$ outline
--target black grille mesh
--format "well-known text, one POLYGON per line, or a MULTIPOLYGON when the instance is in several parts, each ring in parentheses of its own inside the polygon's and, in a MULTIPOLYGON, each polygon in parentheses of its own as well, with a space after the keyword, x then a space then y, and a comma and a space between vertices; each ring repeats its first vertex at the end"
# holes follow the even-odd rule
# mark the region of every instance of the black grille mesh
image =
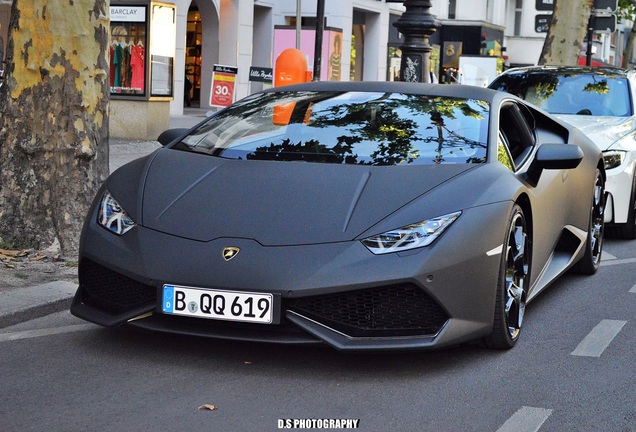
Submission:
POLYGON ((428 295, 422 290, 411 284, 390 286, 303 298, 289 300, 288 307, 292 310, 350 336, 357 337, 415 335, 435 335, 449 318, 446 312, 428 295))
POLYGON ((79 282, 83 292, 82 300, 89 305, 108 314, 117 315, 130 311, 149 303, 156 301, 156 291, 154 287, 146 285, 120 274, 88 259, 83 259, 79 267, 79 282))

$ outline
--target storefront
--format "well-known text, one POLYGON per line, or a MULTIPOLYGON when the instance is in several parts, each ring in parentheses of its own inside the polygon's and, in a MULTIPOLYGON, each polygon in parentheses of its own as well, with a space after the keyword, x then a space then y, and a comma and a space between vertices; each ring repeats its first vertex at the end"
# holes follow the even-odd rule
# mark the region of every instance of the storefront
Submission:
POLYGON ((473 21, 467 22, 452 20, 441 20, 442 26, 431 36, 431 43, 437 52, 435 54, 436 61, 432 61, 433 70, 439 78, 439 83, 454 84, 460 83, 459 76, 460 72, 460 61, 464 56, 471 57, 479 56, 496 58, 500 73, 503 66, 503 49, 504 27, 481 21, 473 21))
MULTIPOLYGON (((153 139, 168 126, 170 116, 180 115, 188 105, 212 110, 217 109, 213 103, 215 71, 219 66, 235 70, 232 99, 236 100, 272 84, 265 77, 271 75, 276 61, 275 28, 290 26, 295 28, 296 0, 178 0, 166 0, 162 3, 149 0, 111 0, 111 32, 113 39, 111 98, 111 136, 115 138, 153 139), (142 46, 154 51, 146 56, 141 73, 141 64, 132 64, 133 48, 142 46), (115 57, 117 46, 122 46, 121 52, 115 57)), ((347 0, 338 5, 338 12, 328 8, 324 22, 327 28, 323 58, 324 79, 359 80, 382 80, 387 74, 385 61, 388 37, 389 11, 397 7, 373 0, 347 0), (340 51, 340 58, 331 55, 340 51)), ((302 28, 315 28, 315 2, 302 2, 302 28)), ((313 58, 309 58, 309 66, 313 66, 313 58)))
POLYGON ((174 4, 150 1, 139 1, 119 2, 112 0, 110 8, 111 39, 110 44, 110 134, 112 138, 131 139, 155 139, 161 132, 169 127, 170 103, 174 97, 174 67, 176 32, 176 8, 174 4))

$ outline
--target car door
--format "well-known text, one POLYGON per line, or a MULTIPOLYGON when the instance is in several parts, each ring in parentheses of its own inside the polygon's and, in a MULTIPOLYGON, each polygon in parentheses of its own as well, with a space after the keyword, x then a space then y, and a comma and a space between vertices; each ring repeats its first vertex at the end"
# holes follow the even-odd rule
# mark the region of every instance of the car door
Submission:
POLYGON ((512 168, 520 180, 528 186, 527 191, 532 211, 533 271, 532 282, 543 272, 543 266, 549 261, 558 241, 567 222, 567 217, 570 212, 571 200, 568 195, 570 188, 571 175, 570 170, 549 169, 542 172, 536 186, 527 180, 526 174, 536 153, 537 148, 546 142, 553 143, 566 143, 565 137, 545 131, 541 131, 531 109, 516 101, 508 101, 501 106, 499 132, 502 142, 511 161, 512 168))

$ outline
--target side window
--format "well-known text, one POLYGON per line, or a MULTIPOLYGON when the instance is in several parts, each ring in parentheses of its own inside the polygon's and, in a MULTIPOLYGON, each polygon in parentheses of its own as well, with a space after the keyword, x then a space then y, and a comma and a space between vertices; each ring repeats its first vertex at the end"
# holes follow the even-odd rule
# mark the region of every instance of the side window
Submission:
POLYGON ((531 152, 535 142, 534 135, 526 117, 530 115, 529 111, 525 117, 517 104, 511 102, 502 106, 500 113, 499 126, 499 136, 502 137, 504 147, 506 147, 510 158, 511 158, 514 169, 518 169, 525 161, 531 152))

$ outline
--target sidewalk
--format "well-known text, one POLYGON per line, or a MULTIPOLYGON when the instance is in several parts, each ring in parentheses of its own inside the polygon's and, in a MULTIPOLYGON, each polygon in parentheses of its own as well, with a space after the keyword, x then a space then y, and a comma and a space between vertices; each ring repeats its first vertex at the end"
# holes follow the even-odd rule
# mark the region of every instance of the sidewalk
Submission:
MULTIPOLYGON (((41 285, 26 287, 14 288, 0 287, 0 329, 15 324, 64 310, 69 308, 74 294, 77 288, 75 284, 65 281, 57 281, 41 285)), ((130 141, 111 139, 109 143, 109 167, 111 172, 128 162, 139 157, 147 155, 161 146, 157 141, 130 141)), ((184 115, 170 117, 170 128, 190 128, 205 119, 208 110, 197 108, 184 108, 184 115)))
MULTIPOLYGON (((109 156, 109 167, 111 173, 119 167, 132 160, 150 153, 161 146, 157 141, 131 141, 112 139, 109 142, 110 155, 109 156)), ((190 128, 206 118, 207 109, 195 108, 184 108, 184 115, 170 117, 170 128, 190 128)))

